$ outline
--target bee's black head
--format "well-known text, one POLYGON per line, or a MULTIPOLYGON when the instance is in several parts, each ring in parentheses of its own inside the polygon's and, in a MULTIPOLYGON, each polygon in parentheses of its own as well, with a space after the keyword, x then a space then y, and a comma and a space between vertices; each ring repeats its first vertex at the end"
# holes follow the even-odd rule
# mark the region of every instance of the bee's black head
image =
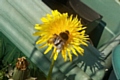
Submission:
POLYGON ((69 37, 68 34, 69 36, 69 31, 66 30, 65 32, 62 32, 59 34, 62 39, 66 41, 67 41, 69 37))

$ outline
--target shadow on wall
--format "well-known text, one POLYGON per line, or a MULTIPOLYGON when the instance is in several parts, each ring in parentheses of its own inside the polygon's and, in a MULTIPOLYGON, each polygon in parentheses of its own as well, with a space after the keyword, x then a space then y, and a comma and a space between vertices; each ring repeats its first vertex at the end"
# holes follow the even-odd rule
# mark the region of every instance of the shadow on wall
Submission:
POLYGON ((85 50, 84 56, 80 56, 79 58, 79 62, 80 64, 79 66, 81 69, 82 67, 85 73, 86 71, 88 66, 89 66, 92 73, 94 73, 96 71, 95 68, 99 70, 104 68, 104 66, 100 63, 105 61, 103 59, 103 58, 100 52, 95 49, 89 49, 91 46, 89 45, 87 49, 87 47, 84 48, 85 50), (87 50, 88 48, 89 50, 87 50), (85 68, 83 68, 83 67, 84 67, 85 68))
POLYGON ((82 69, 83 69, 84 72, 86 72, 88 67, 89 69, 90 67, 90 70, 93 74, 91 76, 95 74, 96 70, 100 70, 104 68, 104 65, 100 63, 103 62, 104 64, 104 59, 99 51, 98 51, 94 48, 90 48, 93 46, 89 45, 88 47, 84 47, 85 50, 84 55, 85 56, 80 56, 78 59, 78 66, 82 69))
MULTIPOLYGON (((100 70, 103 70, 105 68, 103 64, 101 63, 104 63, 104 57, 102 57, 102 54, 98 51, 97 51, 90 43, 88 47, 83 46, 84 50, 85 50, 84 55, 85 56, 79 56, 77 57, 73 55, 73 61, 71 62, 62 62, 61 59, 60 60, 58 56, 56 67, 57 67, 61 70, 63 74, 67 74, 68 75, 67 78, 69 80, 77 80, 75 79, 79 77, 80 78, 84 76, 87 74, 88 75, 89 73, 89 77, 94 77, 96 76, 96 72, 100 70), (79 76, 79 75, 83 75, 83 76, 79 76), (79 71, 81 72, 78 72, 79 71)), ((104 74, 102 73, 101 73, 99 74, 104 74)))

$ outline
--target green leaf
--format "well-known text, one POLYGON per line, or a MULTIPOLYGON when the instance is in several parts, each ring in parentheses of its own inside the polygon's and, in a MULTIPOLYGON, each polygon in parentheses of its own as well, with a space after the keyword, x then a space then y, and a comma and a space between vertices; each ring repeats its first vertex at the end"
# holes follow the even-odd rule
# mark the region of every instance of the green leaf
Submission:
POLYGON ((4 72, 2 71, 0 71, 0 80, 3 80, 4 74, 4 72))

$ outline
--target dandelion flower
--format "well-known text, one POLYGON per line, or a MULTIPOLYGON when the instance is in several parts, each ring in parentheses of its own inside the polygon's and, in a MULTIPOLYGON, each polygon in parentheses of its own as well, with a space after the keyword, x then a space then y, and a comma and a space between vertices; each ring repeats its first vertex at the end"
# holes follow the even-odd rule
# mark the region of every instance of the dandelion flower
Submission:
POLYGON ((84 51, 84 49, 79 46, 83 45, 87 46, 87 43, 86 43, 89 38, 88 39, 88 35, 85 34, 85 28, 87 27, 83 27, 82 23, 81 25, 81 20, 78 20, 77 15, 74 19, 73 16, 74 15, 68 16, 68 13, 61 13, 56 10, 54 10, 53 9, 52 14, 47 14, 46 17, 41 18, 42 24, 37 24, 35 25, 35 29, 38 30, 38 31, 34 33, 34 35, 39 36, 40 36, 39 40, 35 43, 38 44, 44 44, 40 47, 44 47, 47 46, 47 48, 44 53, 45 54, 49 52, 49 51, 53 49, 52 53, 52 57, 53 57, 55 61, 57 58, 59 53, 61 53, 64 60, 65 61, 69 58, 70 61, 72 61, 72 54, 76 55, 77 57, 79 53, 80 54, 83 55, 84 51))

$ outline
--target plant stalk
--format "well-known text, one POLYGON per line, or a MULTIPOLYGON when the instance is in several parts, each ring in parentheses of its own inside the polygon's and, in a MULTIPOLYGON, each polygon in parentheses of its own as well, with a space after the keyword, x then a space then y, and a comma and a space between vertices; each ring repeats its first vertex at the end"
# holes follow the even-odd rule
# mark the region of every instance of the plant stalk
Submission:
POLYGON ((55 61, 53 57, 52 60, 52 62, 50 66, 49 72, 47 78, 47 80, 53 80, 51 78, 52 74, 52 70, 54 66, 55 61))

